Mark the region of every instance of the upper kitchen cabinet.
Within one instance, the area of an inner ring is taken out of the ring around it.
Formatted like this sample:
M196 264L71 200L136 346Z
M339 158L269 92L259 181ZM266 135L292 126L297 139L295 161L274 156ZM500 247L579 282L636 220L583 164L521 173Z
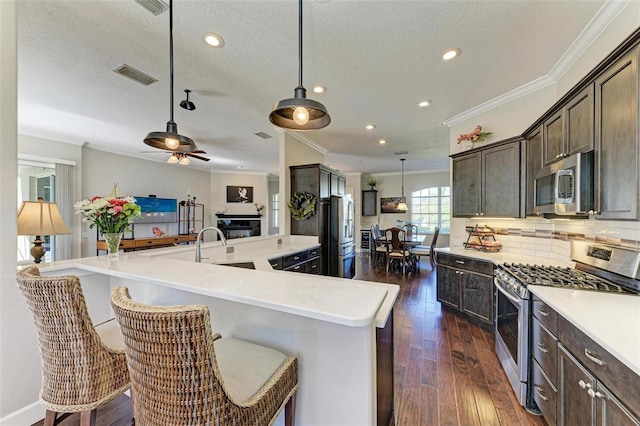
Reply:
M525 184L526 188L525 216L535 215L534 208L534 176L537 171L543 167L543 127L540 126L525 136L526 144L526 180Z
M318 235L319 231L319 221L325 212L323 212L321 200L326 200L332 195L341 195L345 194L345 184L346 180L345 176L334 170L322 164L317 163L304 165L290 166L291 184L291 195L297 192L306 192L311 194L316 197L316 213L306 220L291 220L291 234L298 235Z
M496 217L520 217L523 209L522 196L523 192L521 174L521 139L506 143L496 144L465 154L457 154L453 156L453 195L452 216L457 217L485 216Z
M639 151L638 126L639 119L638 76L637 66L639 49L636 48L612 65L595 80L596 128L595 147L596 171L595 206L598 219L638 219L638 187L640 183L638 168L640 160Z
M594 148L594 88L592 83L566 103L563 107L544 121L543 141L544 161L546 165L576 153L589 151Z
M363 190L361 193L362 197L361 198L361 216L377 216L377 190Z

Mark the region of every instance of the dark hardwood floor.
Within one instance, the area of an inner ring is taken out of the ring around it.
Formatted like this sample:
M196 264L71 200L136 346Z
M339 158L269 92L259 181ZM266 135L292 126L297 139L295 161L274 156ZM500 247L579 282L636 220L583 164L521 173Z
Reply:
M404 277L399 273L386 273L383 268L373 268L367 255L358 255L356 279L400 284L401 290L394 309L395 369L395 417L397 426L476 425L547 425L542 417L530 414L519 405L495 354L493 334L442 308L436 300L436 284L435 273L431 274L429 262L422 260L420 272ZM133 426L131 406L128 397L122 396L98 410L97 425ZM79 425L79 414L68 416L57 424L61 426ZM41 426L43 421L34 424Z

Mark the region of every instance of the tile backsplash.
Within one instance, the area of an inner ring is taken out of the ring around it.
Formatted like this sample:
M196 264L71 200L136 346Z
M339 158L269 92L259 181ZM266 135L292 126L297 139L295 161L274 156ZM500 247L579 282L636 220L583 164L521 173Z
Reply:
M486 225L494 229L496 233L496 240L500 241L503 247L502 251L517 254L527 254L542 257L559 259L566 262L570 262L570 248L572 240L584 240L633 249L640 250L640 222L614 221L603 221L592 219L539 219L535 218L523 219L507 219L474 218L464 220L466 230L476 225ZM466 239L466 232L462 243Z

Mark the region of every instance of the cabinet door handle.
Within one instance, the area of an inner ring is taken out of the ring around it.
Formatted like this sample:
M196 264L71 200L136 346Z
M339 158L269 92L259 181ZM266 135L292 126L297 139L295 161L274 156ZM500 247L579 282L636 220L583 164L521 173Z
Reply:
M550 313L540 308L537 308L537 312L541 315L544 316L548 316L549 314Z
M549 399L549 398L545 396L540 387L536 387L536 392L539 397L544 401L548 401Z
M295 265L294 270L298 270L302 267L299 265L297 266L296 267Z
M465 264L465 262L460 260L455 260L456 263L463 265Z
M585 380L580 380L578 383L579 386L583 389L591 389L592 387L592 385L591 384L584 381Z
M539 350L543 353L548 353L549 351L550 350L546 349L542 343L537 343L536 345Z
M605 365L605 363L598 355L593 353L586 348L585 347L584 352L585 356L592 361L597 364L601 366Z
M299 256L294 256L294 260L299 260L300 259Z
M587 392L591 398L603 398L604 396L601 392L592 390L591 388L587 390Z

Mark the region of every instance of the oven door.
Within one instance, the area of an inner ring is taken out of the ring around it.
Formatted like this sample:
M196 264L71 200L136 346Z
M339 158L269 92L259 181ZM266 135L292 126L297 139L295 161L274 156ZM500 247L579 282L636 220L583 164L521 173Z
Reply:
M520 404L526 406L527 385L529 328L528 324L529 312L529 304L527 299L521 299L507 292L501 285L500 281L497 277L494 281L496 288L496 332L495 336L496 346L496 352L499 359Z

